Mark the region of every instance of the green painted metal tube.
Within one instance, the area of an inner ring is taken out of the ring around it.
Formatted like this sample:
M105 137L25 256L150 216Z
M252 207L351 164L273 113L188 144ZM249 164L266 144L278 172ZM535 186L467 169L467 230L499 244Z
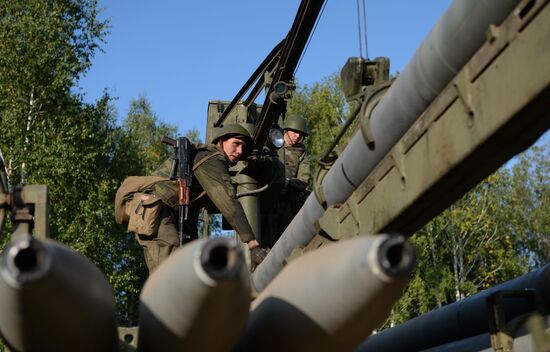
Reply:
M253 231L256 238L260 238L261 234L260 220L259 212L260 214L260 206L258 193L244 196L238 198L238 199L242 206L248 221ZM237 185L236 190L238 194L248 192L252 192L258 189L258 182L252 177L244 173L241 173L232 178Z
M12 350L23 351L118 351L118 339L114 298L111 287L105 277L96 266L87 259L71 249L52 240L38 240L26 234L11 242L5 250L0 265L0 326L1 334Z
M250 305L250 277L238 243L234 240L226 238L194 240L171 255L147 280L141 294L138 348L141 352L154 351L228 351L235 345L245 328Z
M411 60L373 111L370 123L376 146L372 151L361 132L356 133L349 140L345 149L323 179L322 187L327 206L344 202L371 172L392 147L429 105L484 42L489 25L501 23L520 0L454 0L449 8L416 51ZM286 259L297 246L306 245L317 232L315 222L324 214L324 208L314 194L311 194L299 212L281 236L266 258L255 271L253 277L253 285L257 291L263 290L272 279L280 272Z
M387 318L394 303L398 300L415 264L415 250L404 236L377 235L359 237L329 245L307 254L289 263L283 270L258 297L254 302L245 334L237 347L238 351L344 351L353 349Z
M407 352L418 351L458 341L489 332L488 297L499 292L514 291L531 291L536 297L536 307L529 299L512 296L502 300L502 314L509 321L529 313L536 309L545 314L550 313L550 264L542 268L490 288L464 299L429 312L389 329L383 331L368 339L357 348L359 352L375 351L400 352ZM401 341L408 341L405 345Z

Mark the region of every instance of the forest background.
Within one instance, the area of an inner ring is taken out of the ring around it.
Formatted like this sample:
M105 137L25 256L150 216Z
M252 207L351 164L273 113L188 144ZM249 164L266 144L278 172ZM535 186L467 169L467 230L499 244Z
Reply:
M136 326L139 293L147 274L141 249L131 235L113 221L113 201L116 190L126 176L148 174L170 155L170 151L159 143L162 136L185 134L195 141L201 139L197 130L179 131L178 127L160 121L146 97L140 95L131 101L128 114L120 119L113 103L116 98L106 93L94 103L86 103L82 93L72 88L91 66L93 57L108 36L108 21L98 20L97 3L92 0L71 1L65 0L26 1L12 0L0 3L0 150L4 155L11 186L24 182L49 185L51 204L51 236L89 258L105 273L115 292L119 325ZM385 326L393 325L525 273L548 263L550 252L550 174L549 147L547 142L530 148L490 176L412 237L419 255L419 265L404 295L395 307ZM289 106L290 112L304 114L312 131L306 143L312 156L321 154L346 120L348 109L336 74L309 86L300 86ZM3 236L1 248L6 245L10 236Z

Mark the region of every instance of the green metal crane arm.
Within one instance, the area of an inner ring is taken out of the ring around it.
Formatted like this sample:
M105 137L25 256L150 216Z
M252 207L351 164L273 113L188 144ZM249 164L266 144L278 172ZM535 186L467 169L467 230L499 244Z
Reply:
M300 5L292 26L284 41L284 45L282 49L281 55L274 73L272 82L281 82L289 83L292 79L300 58L306 46L308 40L325 1L323 0L303 0ZM254 135L254 143L256 147L261 146L264 144L272 124L284 110L286 106L284 102L276 103L269 98L274 89L274 83L269 88L257 123Z
M258 80L258 83L253 91L255 90L258 85L260 85L260 90L263 85L264 76L264 72L271 70L277 62L276 58L279 56L282 47L285 41L283 40L277 44L253 73L236 95L227 107L219 118L213 126L218 127L222 125L224 120L229 114L245 93L249 90L251 85Z

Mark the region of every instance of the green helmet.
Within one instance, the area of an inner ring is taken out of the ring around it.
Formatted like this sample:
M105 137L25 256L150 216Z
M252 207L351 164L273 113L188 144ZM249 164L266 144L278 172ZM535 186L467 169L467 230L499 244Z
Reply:
M286 130L288 129L293 130L299 132L305 136L309 136L309 131L308 129L306 119L301 116L296 115L292 115L287 117L286 116L284 123L284 129Z
M246 128L238 124L226 124L220 128L216 128L214 132L214 136L212 140L213 145L223 138L224 140L233 137L245 138L249 147L252 143L252 139L251 135Z

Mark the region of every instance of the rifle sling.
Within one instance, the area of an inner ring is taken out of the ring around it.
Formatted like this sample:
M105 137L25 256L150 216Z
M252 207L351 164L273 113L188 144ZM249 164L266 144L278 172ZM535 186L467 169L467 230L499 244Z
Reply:
M222 155L223 154L219 151L216 152L211 154L204 157L193 165L192 169L192 173L205 162L209 160L210 158L218 155ZM191 200L190 204L192 204L196 201L202 197L206 194L206 191L204 190L198 194L195 198Z

